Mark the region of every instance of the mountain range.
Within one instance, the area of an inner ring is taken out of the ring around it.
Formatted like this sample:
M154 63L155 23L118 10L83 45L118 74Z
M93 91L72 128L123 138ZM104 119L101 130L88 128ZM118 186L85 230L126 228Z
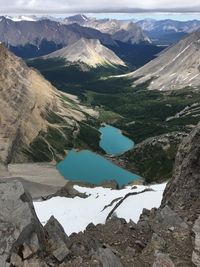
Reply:
M4 17L0 17L0 42L4 43L8 47L16 54L23 57L32 57L45 55L58 49L73 43L80 39L80 38L97 39L103 44L108 45L115 45L115 41L111 37L110 35L102 33L98 30L81 26L77 24L65 25L58 22L49 20L29 21L14 21Z
M149 38L145 35L140 26L139 26L135 23L131 22L127 22L114 19L106 19L98 20L94 18L89 18L84 15L75 15L77 16L73 16L65 18L64 23L69 24L76 23L85 27L93 28L98 30L104 33L111 35L114 40L134 44L145 43L149 43L151 42Z
M173 44L177 42L186 36L190 33L197 31L200 27L200 20L182 21L178 21L169 19L163 20L146 19L138 21L135 23L140 26L143 30L145 34L149 37L152 42L152 43L160 45L169 45Z

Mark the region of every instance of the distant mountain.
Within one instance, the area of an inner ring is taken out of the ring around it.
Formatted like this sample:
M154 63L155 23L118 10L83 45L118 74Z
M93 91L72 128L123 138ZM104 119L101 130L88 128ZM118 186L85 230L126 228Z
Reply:
M146 19L144 20L138 21L137 24L138 25L142 28L146 35L150 38L152 42L156 44L169 45L179 41L181 39L190 33L194 32L200 28L200 20L184 21L179 21L167 19L168 20L162 20Z
M151 89L157 89L162 91L164 90L179 89L187 87L195 87L200 86L200 60L199 62L200 54L200 31L196 31L173 46L161 53L158 57L147 64L145 66L130 74L128 76L134 79L138 78L137 79L134 84L139 84L151 81L147 88Z
M2 45L0 45L0 135L0 163L20 162L31 161L46 161L59 160L65 156L65 148L74 146L73 142L79 138L79 131L82 121L86 121L87 117L94 116L96 112L83 107L79 103L75 98L60 92L56 89L36 71L29 69L23 61L12 54ZM87 127L87 134L89 134L91 128Z
M102 44L107 45L115 45L115 41L111 37L110 35L102 33L98 30L81 26L77 24L65 25L58 22L49 20L29 21L14 21L4 17L0 17L0 42L4 43L8 47L17 55L26 58L41 56L52 52L69 44L73 43L83 37L90 39L98 39Z
M146 36L140 26L132 22L127 22L114 19L106 19L98 20L94 18L89 18L83 15L77 15L75 16L66 18L64 21L67 24L76 23L83 26L93 28L98 30L104 33L110 34L114 40L117 40L123 42L127 42L133 44L146 43L150 43L150 39Z
M43 57L46 58L61 58L66 60L67 61L75 63L84 63L90 67L94 67L106 65L118 65L125 66L125 64L116 54L106 47L101 44L99 40L82 38L76 42L75 43L56 51L46 56Z
M81 23L82 24L89 21L90 19L86 16L83 14L76 14L78 15L70 16L68 17L67 20L72 23Z
M39 18L37 16L33 15L24 15L10 16L9 17L8 15L4 17L6 18L16 22L19 21L37 21Z

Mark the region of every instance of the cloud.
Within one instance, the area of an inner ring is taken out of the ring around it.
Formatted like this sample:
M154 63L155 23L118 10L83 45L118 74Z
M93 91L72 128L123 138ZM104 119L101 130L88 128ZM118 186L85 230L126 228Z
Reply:
M1 10L7 11L12 10L12 11L16 10L28 10L32 11L37 10L43 12L54 11L58 11L62 12L63 11L67 12L82 11L109 11L127 11L131 10L133 11L138 9L142 9L149 10L147 9L160 10L164 9L167 10L172 10L174 9L179 10L192 11L193 9L197 11L198 7L200 11L200 0L195 0L191 1L185 0L109 0L104 0L97 1L93 0L35 0L0 0Z

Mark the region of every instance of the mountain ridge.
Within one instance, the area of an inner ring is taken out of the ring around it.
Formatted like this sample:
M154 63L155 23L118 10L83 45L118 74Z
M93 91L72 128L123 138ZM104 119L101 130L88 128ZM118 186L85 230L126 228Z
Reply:
M199 78L200 73L199 70L199 61L198 59L200 55L200 31L196 31L185 38L176 44L165 50L161 52L159 56L155 59L151 61L141 68L127 75L127 77L137 80L133 84L135 85L144 83L149 82L147 88L154 89L162 91L176 89L181 89L187 87L197 87L200 85Z

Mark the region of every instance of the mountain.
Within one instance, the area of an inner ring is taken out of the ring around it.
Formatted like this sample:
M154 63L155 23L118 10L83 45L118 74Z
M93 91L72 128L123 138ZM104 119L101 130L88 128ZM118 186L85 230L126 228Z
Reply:
M131 22L126 22L114 19L106 19L98 20L94 18L89 18L83 15L77 15L75 16L66 18L64 21L67 24L76 23L83 26L93 28L98 30L104 33L110 34L114 40L115 40L127 43L127 42L133 44L146 43L150 43L150 39L145 35L140 26L135 23Z
M15 21L8 19L4 17L0 17L0 42L4 43L12 51L17 55L26 58L41 56L52 52L69 44L73 43L81 38L96 39L100 40L101 43L105 45L115 45L114 40L107 34L101 33L100 31L75 24L65 25L58 22L49 20L29 21Z
M125 63L109 49L101 44L99 40L81 38L81 39L74 43L43 57L43 58L47 59L48 58L61 58L66 60L67 61L75 63L79 62L84 63L89 66L91 67L95 67L105 65L118 65L125 66Z
M2 45L0 45L0 135L0 162L7 163L13 162L38 161L49 161L61 159L65 156L65 148L74 146L73 140L79 139L79 131L81 127L81 122L87 121L87 116L91 118L99 114L80 105L78 101L69 95L62 94L57 90L37 72L27 67L23 61L12 54ZM90 131L90 127L88 127L87 135Z
M137 22L137 25L139 25L148 37L151 39L152 43L160 45L169 45L173 44L177 42L190 33L197 31L200 27L200 21L198 20L184 21L179 21L167 19L168 20L164 20L144 19L146 20L141 20Z
M89 21L90 19L86 16L83 14L76 14L78 15L70 16L67 18L67 21L73 23L77 23L84 24L84 23ZM66 19L65 20L66 22Z
M134 83L135 85L144 83L145 82L149 82L147 87L150 89L156 89L162 91L174 89L179 89L187 87L198 87L200 84L199 58L200 56L200 31L196 31L185 38L178 43L161 53L158 57L147 64L145 66L130 74L127 76L137 80Z

